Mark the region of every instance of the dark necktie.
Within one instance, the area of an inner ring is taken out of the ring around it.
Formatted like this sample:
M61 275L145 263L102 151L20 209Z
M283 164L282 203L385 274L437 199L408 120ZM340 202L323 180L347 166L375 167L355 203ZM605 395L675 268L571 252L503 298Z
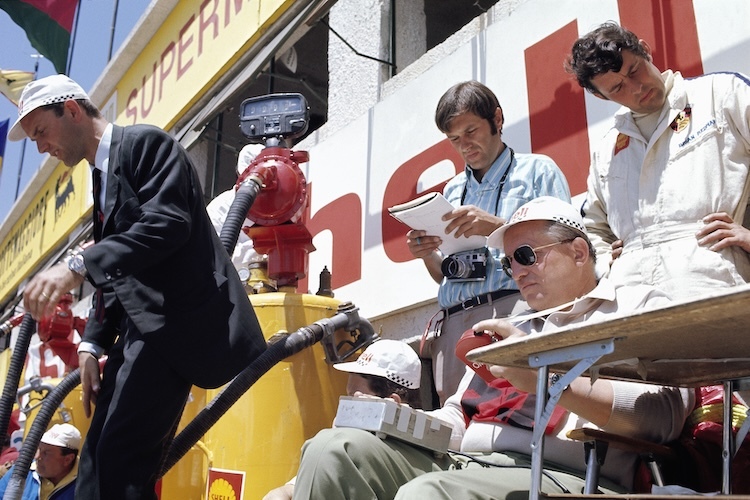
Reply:
M98 168L94 168L92 173L93 175L93 208L94 230L95 241L99 241L102 236L102 228L104 216L100 203L101 191L101 172Z
M100 198L101 190L101 172L98 168L94 168L92 173L93 175L93 211L94 233L94 238L96 242L100 241L102 237L102 233L104 216L101 206ZM95 315L96 320L101 324L104 319L105 308L103 292L101 288L97 288L94 299Z

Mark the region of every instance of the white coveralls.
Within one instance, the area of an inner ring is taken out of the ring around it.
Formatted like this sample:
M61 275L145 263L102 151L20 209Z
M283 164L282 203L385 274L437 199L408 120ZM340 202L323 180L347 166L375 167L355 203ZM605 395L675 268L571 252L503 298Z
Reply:
M738 224L744 221L748 195L748 166L750 162L750 81L743 75L735 73L711 74L684 80L680 74L667 71L663 75L668 84L667 102L650 141L645 141L628 108L622 108L615 116L615 123L593 155L588 181L587 201L584 207L586 227L599 255L598 272L605 273L610 261L610 243L619 237L624 243L623 253L612 265L608 278L618 284L649 284L661 289L673 299L691 299L712 289L742 284L750 280L750 260L747 252L736 246L717 252L698 246L695 234L702 226L701 219L712 212L727 212ZM669 81L673 75L674 82L670 90Z

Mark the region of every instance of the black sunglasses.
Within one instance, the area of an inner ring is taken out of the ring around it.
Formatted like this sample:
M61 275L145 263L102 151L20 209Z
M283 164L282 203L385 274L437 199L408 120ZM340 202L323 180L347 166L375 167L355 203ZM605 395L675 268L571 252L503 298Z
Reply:
M538 260L536 251L540 250L561 244L573 241L573 239L568 239L533 248L529 245L521 245L514 251L512 257L506 256L502 257L500 261L503 270L508 277L512 278L512 273L511 264L514 259L519 264L523 266L530 266L535 264Z

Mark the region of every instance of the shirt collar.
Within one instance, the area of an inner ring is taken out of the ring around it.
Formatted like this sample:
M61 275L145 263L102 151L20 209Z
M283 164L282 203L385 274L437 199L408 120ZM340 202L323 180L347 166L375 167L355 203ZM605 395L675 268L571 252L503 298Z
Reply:
M517 315L506 318L517 325L523 322L530 321L543 321L552 314L559 313L563 315L577 315L586 312L602 301L612 301L616 300L616 294L614 284L606 278L601 278L594 289L584 295L569 302L541 311L529 310Z
M109 156L112 136L113 125L112 123L108 123L101 137L95 156L95 164L91 166L97 168L102 172L107 173L108 171Z
M506 170L506 168L510 168L509 164L512 157L511 152L511 148L504 144L504 148L502 152L489 168L482 178L481 183L489 186L497 185L502 177L502 175ZM480 181L477 181L473 174L472 170L467 164L465 167L465 172L467 177L471 183L480 184Z
M586 307L587 300L595 300L612 301L616 300L616 293L614 283L610 280L606 278L601 278L594 289L582 297L582 299L588 299L578 301L573 307L572 311L574 311L578 308Z

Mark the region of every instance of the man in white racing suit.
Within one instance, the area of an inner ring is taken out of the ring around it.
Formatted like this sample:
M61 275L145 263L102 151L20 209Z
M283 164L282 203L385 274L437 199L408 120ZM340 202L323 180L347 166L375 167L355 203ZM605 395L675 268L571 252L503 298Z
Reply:
M576 76L580 85L602 99L611 100L623 106L615 115L613 125L593 154L584 209L586 226L599 256L598 273L606 272L609 265L610 244L619 239L623 241L622 254L610 264L609 277L617 284L648 283L664 291L673 299L692 299L713 289L743 284L750 280L750 231L743 226L748 202L750 151L750 79L738 73L716 73L685 80L679 72L660 72L653 64L649 45L615 23L606 23L575 42L567 64L568 71Z

